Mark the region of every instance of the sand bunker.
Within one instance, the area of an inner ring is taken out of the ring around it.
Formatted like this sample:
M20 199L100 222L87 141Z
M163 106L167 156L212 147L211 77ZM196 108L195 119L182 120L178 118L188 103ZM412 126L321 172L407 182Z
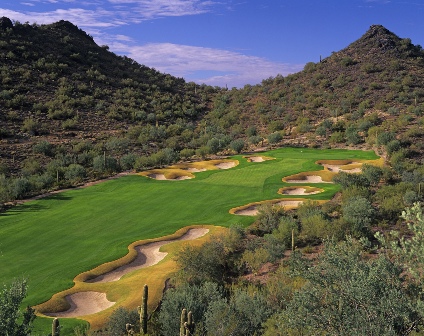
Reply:
M323 167L330 171L338 173L339 172L353 173L357 173L361 172L361 168L346 169L342 169L342 167L345 165L339 165L325 164L321 164ZM355 162L351 163L354 164L355 164Z
M283 207L296 207L303 203L303 201L302 200L296 201L284 201L284 200L277 203L275 203L275 205Z
M301 180L289 179L284 180L288 183L333 183L331 182L323 181L321 176L315 175L306 175L304 179Z
M258 214L258 210L256 205L253 205L236 211L234 213L235 215L250 216L255 216Z
M150 243L143 245L136 246L137 258L130 263L98 277L86 282L95 283L101 283L115 281L120 279L124 275L135 270L151 266L156 264L163 260L167 254L159 251L161 246L177 241L189 240L193 240L201 237L208 233L210 229L202 228L189 229L183 236L175 239ZM108 301L105 293L88 291L71 294L65 297L71 307L66 311L54 313L44 313L44 315L54 317L71 318L94 314L113 306L115 302Z
M282 188L281 190L281 194L288 195L311 195L316 194L321 192L323 191L317 190L308 192L306 188Z
M228 169L232 168L236 166L236 163L233 161L229 162L224 162L214 165L219 169Z
M182 169L193 173L206 171L208 169L202 168L197 168L191 167L193 168L184 168Z
M250 162L263 162L265 161L263 157L259 156L250 156L252 157L247 157L247 160Z
M236 211L234 213L235 215L250 216L255 216L259 213L259 209L258 209L263 203L261 204L254 204ZM303 203L303 200L282 200L280 201L272 204L277 206L293 208L299 206L299 204Z
M149 174L148 177L153 179L160 180L174 181L190 179L192 178L189 176L182 175L175 178L170 179L166 178L164 174Z
M116 303L107 300L105 293L88 291L86 292L80 292L66 296L66 299L71 306L67 311L55 313L45 313L44 315L55 317L73 318L97 313L106 309L114 305Z
M126 274L135 270L151 266L156 264L163 260L167 254L159 251L161 246L177 241L193 240L201 237L208 233L210 229L200 228L193 228L195 229L190 229L182 236L176 239L155 242L136 246L137 257L130 263L120 267L110 272L109 272L86 282L95 283L116 281Z

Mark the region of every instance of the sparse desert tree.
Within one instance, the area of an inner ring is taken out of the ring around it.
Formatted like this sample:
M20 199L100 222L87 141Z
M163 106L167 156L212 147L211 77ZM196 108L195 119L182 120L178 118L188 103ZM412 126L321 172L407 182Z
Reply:
M15 280L10 286L4 286L3 290L0 293L0 336L28 336L31 332L32 324L36 316L33 309L28 307L23 313L20 308L21 304L27 293L27 282L24 280Z

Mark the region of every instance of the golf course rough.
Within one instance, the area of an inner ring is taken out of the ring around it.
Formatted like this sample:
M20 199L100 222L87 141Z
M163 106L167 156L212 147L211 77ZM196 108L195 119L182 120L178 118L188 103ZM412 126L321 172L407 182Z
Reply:
M64 296L78 292L90 292L105 293L108 301L131 308L136 307L139 303L140 284L148 283L151 296L149 305L159 300L165 279L176 266L170 255L179 243L201 244L208 236L215 234L236 223L246 226L254 222L253 216L234 216L229 210L266 201L288 201L293 198L320 201L329 200L341 187L333 183L288 183L283 178L306 172L323 172L327 174L336 174L316 162L324 160L348 160L352 162L383 162L371 151L347 150L326 150L291 148L284 148L250 156L275 158L271 160L255 161L237 155L226 160L234 162L218 166L221 162L208 161L179 164L171 167L193 174L194 178L176 181L159 180L137 175L129 175L85 188L72 190L22 204L0 214L1 255L0 260L0 283L6 283L18 275L28 278L29 292L23 304L39 307L44 301L42 312L54 312L65 311L70 307ZM168 256L157 264L149 267L149 273L142 269L123 276L119 281L91 283L86 282L115 268L113 261L122 259L127 262L128 247L136 241L155 239L171 235L193 224L209 228L209 234L189 242L176 242L162 246L161 251L169 251ZM282 188L294 186L304 188L308 186L319 188L323 192L297 196L279 192ZM114 306L95 314L87 315L93 327L102 324ZM30 259L27 251L31 251Z

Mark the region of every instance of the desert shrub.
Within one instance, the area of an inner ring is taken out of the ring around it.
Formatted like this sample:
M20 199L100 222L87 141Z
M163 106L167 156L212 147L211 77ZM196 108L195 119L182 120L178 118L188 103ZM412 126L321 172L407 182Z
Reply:
M134 169L136 169L138 171L148 169L153 167L154 165L154 163L151 157L149 156L141 156L137 158L134 164Z
M270 144L275 144L281 141L282 139L282 134L281 136L280 132L275 132L268 135L267 139Z
M244 140L240 139L236 139L231 142L229 146L233 150L237 153L240 153L243 149L245 145L245 144Z
M34 153L43 154L47 156L52 156L53 154L53 145L47 141L45 140L43 140L33 146L33 149Z
M10 189L10 193L12 198L15 199L22 199L31 189L31 185L28 179L24 177L20 177L20 178L13 179L11 182Z
M303 240L308 243L315 243L319 241L327 236L331 234L331 229L330 222L326 219L324 214L320 213L317 213L301 218L301 230L299 238Z
M28 119L25 119L21 128L22 131L25 132L29 133L31 135L37 135L39 134L41 129L41 125L38 122L31 118L26 118Z
M378 145L385 145L389 143L390 141L395 140L395 134L391 132L386 132L382 131L384 132L378 133L376 141L377 146Z
M206 282L201 285L185 285L172 289L167 290L164 295L159 315L159 319L161 324L161 335L168 336L173 336L177 335L180 327L180 318L182 309L187 309L187 311L191 311L196 324L196 332L200 335L204 334L205 314L211 304L220 300L223 296L222 290L215 284L210 282Z
M254 136L249 137L248 142L254 145L260 144L259 143L264 140L263 139L262 137L258 135L254 135Z
M239 336L252 336L262 334L262 323L271 315L272 311L266 301L266 297L262 291L256 290L247 291L242 289L236 289L229 300L222 298L211 302L205 314L205 325L209 335L220 336L230 335Z
M403 200L405 205L407 206L411 206L416 202L418 202L422 200L422 198L416 191L412 190L407 190L403 196Z
M108 156L100 155L93 158L93 169L98 172L100 173L104 173L106 172L110 173L119 171L119 166L117 161L115 158Z
M130 153L125 155L120 158L120 166L121 166L123 170L129 170L134 168L134 165L136 161L137 156L133 153Z
M123 307L119 307L113 311L113 312L110 316L108 321L106 325L107 333L108 336L121 336L127 334L126 329L126 324L129 323L136 326L135 330L139 330L139 320L140 318L138 312L135 310L129 310Z
M352 174L344 172L339 172L338 174L333 177L333 181L336 183L340 184L344 189L346 188L354 185L360 187L368 187L370 184L369 180L362 174Z
M349 125L345 131L345 137L348 144L350 144L355 145L360 143L361 141L362 143L362 138L359 136L357 128L353 125Z
M368 199L371 197L371 193L369 188L361 186L353 185L352 185L342 190L342 203L344 204L348 203L351 198L356 197L362 197Z
M66 168L65 173L65 178L70 181L74 183L78 183L82 181L86 175L86 171L84 167L78 164L71 164Z
M119 152L123 152L127 149L129 144L129 140L125 138L118 138L114 137L110 139L105 143L105 147L107 151L110 151L118 153Z
M341 143L345 141L345 139L344 132L338 131L331 133L331 135L329 141L331 143Z
M195 155L195 150L190 148L183 148L180 152L179 154L182 159L188 159Z
M22 162L22 166L21 171L24 176L27 176L41 173L43 169L40 163L37 159L33 157L29 157Z
M228 260L228 252L225 247L223 240L218 237L215 237L200 246L195 246L187 245L178 252L176 257L176 261L180 268L179 277L182 282L197 284L207 281L211 281L217 283L223 283L226 276L225 271Z
M270 255L267 249L263 247L260 247L253 250L245 250L242 255L240 261L243 266L246 267L256 274L259 270L266 262L270 261Z
M33 322L36 317L32 308L28 306L24 312L21 312L20 308L21 304L27 293L27 282L24 280L15 280L8 286L5 285L0 293L0 334L7 336L23 336L30 335Z
M400 141L395 139L396 140L392 140L386 144L386 150L388 155L390 155L397 151L401 149L401 145Z
M279 226L281 216L284 214L284 209L278 206L274 206L271 204L264 204L258 207L258 214L255 223L254 227L258 230L260 234L270 233Z
M350 197L349 202L342 205L343 217L346 221L352 225L351 227L352 233L356 236L360 236L364 235L368 233L372 222L374 217L375 211L371 204L369 200L363 197L356 196L351 198Z
M369 181L370 185L374 186L378 184L383 176L383 170L379 167L367 164L363 164L362 167L362 173L365 178Z
M294 235L295 241L296 241L299 235L299 224L292 216L285 215L280 218L280 222L277 228L273 230L271 234L267 234L264 236L265 242L264 246L267 250L270 257L270 261L274 262L278 259L283 257L285 250L291 247L292 239L292 230Z

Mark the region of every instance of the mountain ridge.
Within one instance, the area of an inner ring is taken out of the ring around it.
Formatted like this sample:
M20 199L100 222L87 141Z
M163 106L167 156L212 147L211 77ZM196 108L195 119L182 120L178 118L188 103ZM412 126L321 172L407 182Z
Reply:
M359 146L370 149L377 145L376 135L380 132L394 132L403 145L408 147L407 159L420 160L424 149L418 140L423 136L420 128L424 107L424 53L421 46L414 46L408 38L401 38L380 25L372 25L364 35L341 50L315 63L307 62L303 71L284 77L280 75L263 80L261 84L231 90L192 83L141 65L126 56L118 56L110 52L108 46L98 46L91 36L67 20L47 25L34 25L15 23L11 28L7 18L2 18L0 33L0 110L0 173L7 179L40 177L49 172L49 183L32 182L20 196L33 194L50 188L65 187L90 179L102 177L124 169L143 169L172 162L179 158L203 157L213 154L227 154L235 151L253 149L260 144L282 143L309 146ZM93 159L107 155L115 164L110 167L93 167ZM71 165L78 165L81 172L77 179L67 178ZM151 157L164 155L164 150L169 157L165 160Z

